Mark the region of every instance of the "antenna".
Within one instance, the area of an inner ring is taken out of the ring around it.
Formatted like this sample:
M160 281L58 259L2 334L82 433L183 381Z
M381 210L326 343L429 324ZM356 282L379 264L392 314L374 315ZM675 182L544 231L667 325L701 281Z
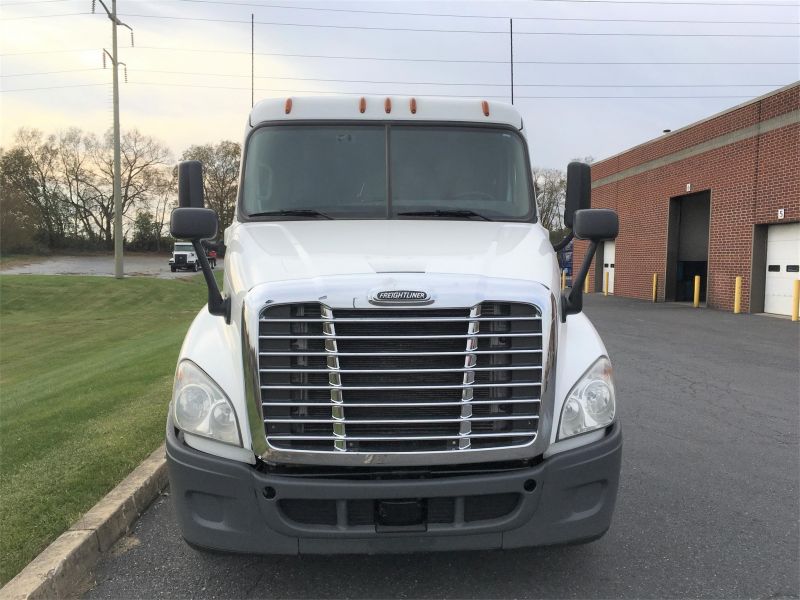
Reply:
M113 111L114 115L113 124L114 163L113 180L114 208L114 238L115 260L115 277L121 280L124 276L123 259L122 199L121 192L121 160L120 137L119 96L119 68L121 64L124 69L124 81L128 82L127 64L118 60L117 30L119 26L127 28L130 32L132 48L134 44L133 29L117 17L116 0L111 0L111 10L103 0L92 0L92 13L95 13L97 1L101 5L112 24L112 53L103 48L103 67L106 68L106 58L110 59L113 75Z
M251 13L251 109L254 105L254 15L255 14Z
M513 18L509 18L509 31L510 53L510 78L511 104L514 105L514 60L513 37Z

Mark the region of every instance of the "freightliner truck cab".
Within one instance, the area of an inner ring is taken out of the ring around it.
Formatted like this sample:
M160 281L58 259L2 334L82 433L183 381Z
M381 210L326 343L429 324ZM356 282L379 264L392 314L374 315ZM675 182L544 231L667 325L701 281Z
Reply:
M254 106L247 122L235 222L223 233L227 251L223 288L219 289L199 244L217 234L217 214L203 206L202 166L194 161L179 164L179 206L171 216L171 234L194 244L209 288L209 301L192 323L180 353L167 425L167 453L171 491L182 536L197 548L270 554L391 552L502 548L592 541L609 529L617 491L622 444L611 365L604 344L582 310L582 287L597 243L615 238L619 225L614 212L589 208L589 165L570 163L564 218L572 233L554 249L537 217L526 132L519 114L511 105L477 100L394 97L300 97L265 100ZM561 291L556 251L573 237L590 242L570 289Z

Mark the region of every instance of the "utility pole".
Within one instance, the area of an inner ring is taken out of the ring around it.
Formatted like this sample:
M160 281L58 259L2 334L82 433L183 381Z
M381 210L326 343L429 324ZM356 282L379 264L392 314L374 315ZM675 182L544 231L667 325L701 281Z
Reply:
M104 64L106 55L111 59L113 74L113 133L114 155L113 180L114 210L114 241L115 263L115 278L120 279L124 278L123 254L122 206L121 185L121 166L119 100L119 77L118 68L121 64L125 66L125 75L127 81L127 65L118 61L117 26L127 27L131 33L131 46L133 46L133 32L132 28L118 19L116 15L116 0L111 0L111 11L102 0L98 0L112 23L112 53L110 54L104 48ZM96 1L92 1L92 12L95 13Z
M511 95L511 104L514 105L514 63L513 40L513 18L509 18L510 30L510 73Z

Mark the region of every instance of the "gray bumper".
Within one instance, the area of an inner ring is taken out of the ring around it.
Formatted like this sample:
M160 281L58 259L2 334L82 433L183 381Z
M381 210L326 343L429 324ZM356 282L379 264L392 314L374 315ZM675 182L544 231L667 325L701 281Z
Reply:
M194 545L224 551L270 554L345 553L368 553L511 548L587 541L602 536L610 525L618 488L622 442L620 426L617 422L602 440L549 458L534 467L498 473L424 479L352 480L290 477L263 473L251 466L201 453L183 444L169 426L166 445L171 491L183 537ZM291 520L282 508L282 502L331 501L341 507L351 502L415 498L445 498L462 499L490 494L518 494L518 502L504 515L491 519L464 521L462 513L451 523L432 523L407 531L385 531L374 526L350 525L340 512L337 524L313 524Z

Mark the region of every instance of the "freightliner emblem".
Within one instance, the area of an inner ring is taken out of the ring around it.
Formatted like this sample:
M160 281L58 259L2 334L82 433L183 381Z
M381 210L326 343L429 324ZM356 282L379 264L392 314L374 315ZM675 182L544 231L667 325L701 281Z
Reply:
M424 291L404 290L383 290L370 292L369 301L374 304L428 304L432 302L430 294Z

